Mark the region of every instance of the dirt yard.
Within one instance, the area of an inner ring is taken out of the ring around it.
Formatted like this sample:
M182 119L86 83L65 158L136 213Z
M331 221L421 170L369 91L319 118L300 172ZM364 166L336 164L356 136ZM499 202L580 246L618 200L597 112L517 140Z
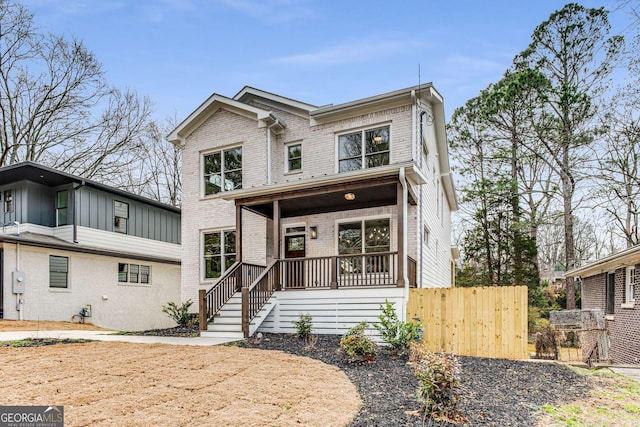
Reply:
M309 358L295 356L281 352L228 347L198 347L107 342L92 342L80 344L63 344L34 348L0 348L0 358L4 367L0 371L0 393L4 405L64 405L66 426L146 426L150 425L201 426L223 425L228 426L344 426L357 415L361 402L355 387L340 369ZM0 330L14 330L4 320L0 325ZM52 324L50 329L61 329L60 325ZM40 322L40 330L44 330L44 324Z
M0 322L0 332L5 331L28 331L63 330L106 330L87 323L83 324L81 323L63 322L55 321L15 320L10 320L2 319Z

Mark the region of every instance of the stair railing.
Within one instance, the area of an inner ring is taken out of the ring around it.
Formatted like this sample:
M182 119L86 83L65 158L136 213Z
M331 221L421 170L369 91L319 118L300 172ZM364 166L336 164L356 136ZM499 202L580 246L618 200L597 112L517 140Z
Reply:
M206 330L208 324L235 293L241 290L244 286L248 286L253 280L257 276L264 271L265 267L263 266L239 262L236 262L226 271L214 286L208 290L199 290L199 320L200 330Z
M275 260L248 286L242 288L242 330L245 338L250 337L250 323L264 306L276 290L281 289L280 276L280 272L281 260Z

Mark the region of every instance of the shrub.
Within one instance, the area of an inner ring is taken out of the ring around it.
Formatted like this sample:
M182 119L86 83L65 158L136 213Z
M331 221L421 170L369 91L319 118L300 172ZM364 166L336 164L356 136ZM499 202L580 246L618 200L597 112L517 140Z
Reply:
M364 333L367 326L367 322L361 322L361 323L351 328L344 337L343 336L340 342L340 347L343 353L347 358L350 363L361 363L374 361L377 353L377 345L368 337Z
M377 316L380 321L379 323L374 323L373 326L380 332L382 340L389 345L393 354L399 355L403 354L407 350L410 343L417 340L419 331L422 326L420 322L416 323L400 321L394 308L392 303L385 299L385 304L380 306L381 314Z
M312 335L312 316L308 313L304 314L300 314L299 320L291 322L294 324L296 331L296 336L300 339L309 340Z
M428 350L422 345L415 344L411 348L410 360L414 367L415 374L419 381L418 396L423 401L423 410L437 420L445 420L449 422L458 423L466 421L459 411L458 407L462 394L462 389L459 378L461 370L458 358L454 354L435 353Z
M198 317L198 313L190 313L189 310L190 307L193 303L191 298L183 303L179 306L173 302L168 302L166 306L162 306L162 312L166 314L177 323L180 327L188 327L192 326L197 323Z

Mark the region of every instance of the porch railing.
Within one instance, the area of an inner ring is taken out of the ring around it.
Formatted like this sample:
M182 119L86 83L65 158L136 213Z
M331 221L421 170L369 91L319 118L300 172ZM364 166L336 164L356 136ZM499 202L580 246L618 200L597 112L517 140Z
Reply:
M265 270L265 266L236 262L230 267L213 287L207 291L203 290L199 290L199 324L201 330L206 330L208 324L235 293L241 290L245 286L249 286L254 280L258 276Z

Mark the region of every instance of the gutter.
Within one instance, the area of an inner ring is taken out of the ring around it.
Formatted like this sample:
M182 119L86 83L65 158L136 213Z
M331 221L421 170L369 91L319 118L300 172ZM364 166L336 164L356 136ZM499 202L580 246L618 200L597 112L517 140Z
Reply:
M78 243L77 236L77 213L79 210L78 206L79 200L77 196L77 190L87 185L83 179L79 185L73 187L73 221L72 225L73 229L73 242L77 244Z
M402 205L403 212L402 214L404 219L402 232L404 236L403 241L403 246L402 251L406 260L403 263L403 270L401 273L404 281L403 296L403 305L400 320L404 322L406 321L406 317L409 295L409 284L407 263L408 257L408 208L407 210L408 202L408 186L405 174L405 168L401 166L399 174L399 182L401 183L403 194L403 207Z

